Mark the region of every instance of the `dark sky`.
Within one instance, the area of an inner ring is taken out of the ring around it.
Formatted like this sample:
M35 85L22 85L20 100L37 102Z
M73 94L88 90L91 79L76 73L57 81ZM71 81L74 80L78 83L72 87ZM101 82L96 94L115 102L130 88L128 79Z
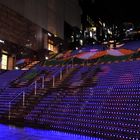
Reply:
M140 8L139 1L137 0L80 0L83 2L82 6L84 10L84 12L86 12L92 16L93 18L97 17L98 18L104 19L110 22L120 22L120 23L125 21L130 22L140 23Z

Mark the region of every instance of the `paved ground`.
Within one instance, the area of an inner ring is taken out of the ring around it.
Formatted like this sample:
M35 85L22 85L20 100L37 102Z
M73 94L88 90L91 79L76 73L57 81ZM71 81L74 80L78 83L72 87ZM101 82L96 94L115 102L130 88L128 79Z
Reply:
M83 136L77 135L64 133L56 131L52 131L42 130L30 128L24 127L26 128L18 128L13 126L9 126L1 124L0 125L0 140L102 140L98 138L94 138Z

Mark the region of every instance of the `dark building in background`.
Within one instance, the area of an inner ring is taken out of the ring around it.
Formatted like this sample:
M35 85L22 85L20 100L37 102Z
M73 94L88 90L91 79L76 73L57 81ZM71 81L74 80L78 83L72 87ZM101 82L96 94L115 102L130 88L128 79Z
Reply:
M78 0L68 0L70 1L64 0L26 0L0 0L0 23L1 29L0 27L1 59L1 69L13 69L17 59L28 57L34 58L35 56L42 59L42 53L47 56L50 51L57 53L68 49L72 49L69 43L71 43L66 32L69 31L65 27L65 23L68 23L71 27L75 27L80 29L81 21L81 9Z
M66 22L64 24L64 32L65 30L64 35L64 40L66 40L67 41L65 45L67 46L67 49L72 50L74 50L80 48L83 44L83 37L81 29L75 26L72 26Z
M93 0L79 0L81 6L83 11L82 16L82 31L84 38L83 37L84 43L84 44L101 43L114 43L114 46L113 46L115 49L115 42L121 42L125 39L130 38L132 39L136 37L136 39L139 38L136 29L139 25L138 7L134 9L136 10L130 10L133 6L131 5L134 5L134 7L137 7L138 4L130 3L125 3L125 4L118 0L116 1L111 1ZM129 29L128 24L130 27L131 23L137 23L134 25L136 25L134 29L134 26L130 28ZM93 35L92 33L93 31Z
M99 18L96 18L92 16L93 14L90 9L92 8L92 1L90 0L84 1L86 0L79 0L80 5L82 8L83 14L82 12L81 21L81 27L83 38L83 44L93 44L97 43L101 40L103 35L103 31L102 26L99 21Z

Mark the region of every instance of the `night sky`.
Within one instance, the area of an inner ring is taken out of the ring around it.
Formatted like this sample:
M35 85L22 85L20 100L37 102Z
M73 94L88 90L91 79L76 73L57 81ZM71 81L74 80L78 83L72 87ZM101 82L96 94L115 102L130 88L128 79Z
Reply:
M100 18L109 22L114 23L121 23L126 21L127 22L133 22L138 24L139 22L140 24L140 8L139 1L137 0L81 0L82 4L82 5L84 12L88 13L91 17L96 18Z

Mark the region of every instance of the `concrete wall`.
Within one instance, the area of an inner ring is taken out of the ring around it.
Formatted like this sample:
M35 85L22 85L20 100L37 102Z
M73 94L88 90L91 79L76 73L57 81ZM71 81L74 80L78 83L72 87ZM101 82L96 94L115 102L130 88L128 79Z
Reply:
M47 4L46 0L0 0L0 4L1 3L14 10L20 14L33 22L46 29L47 27Z
M33 22L37 24L43 28L57 35L62 38L64 37L64 21L68 22L71 25L80 27L80 8L78 4L78 0L0 0L0 3L3 4L19 13L20 14Z

